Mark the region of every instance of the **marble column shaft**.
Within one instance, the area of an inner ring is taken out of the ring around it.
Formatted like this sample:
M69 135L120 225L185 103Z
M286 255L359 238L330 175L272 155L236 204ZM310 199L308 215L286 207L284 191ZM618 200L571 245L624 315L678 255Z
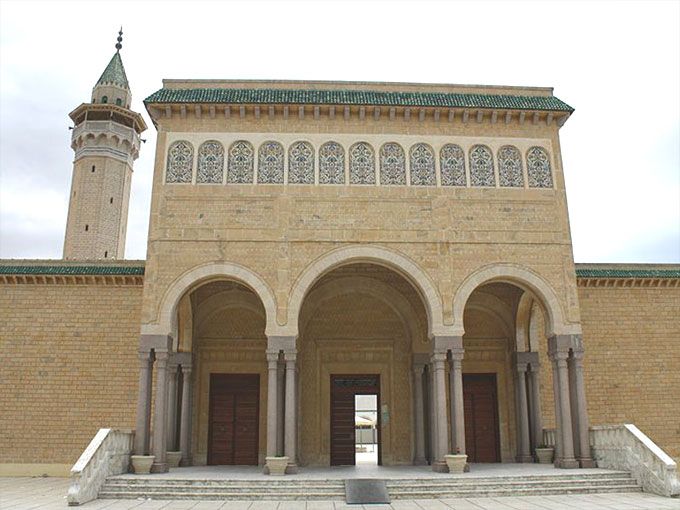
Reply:
M418 364L413 367L414 407L414 424L415 448L414 465L422 465L426 464L425 453L425 433L423 383L424 364Z
M529 386L530 412L531 419L530 421L533 438L532 453L535 448L543 443L543 430L540 394L540 367L538 362L531 362L528 377Z
M518 435L517 462L530 462L533 460L530 452L530 439L529 416L526 379L527 367L527 363L516 362L516 383L517 405L516 413L517 415L517 429Z
M145 455L149 454L150 434L151 404L151 389L152 381L153 359L151 351L139 352L139 390L136 417L136 424L134 444L134 451L136 455Z
M191 413L192 379L192 365L187 363L181 365L182 377L182 388L180 434L181 465L186 466L191 464Z
M276 456L284 456L284 424L285 402L285 362L279 359L277 374L277 452Z
M579 467L574 457L572 424L569 385L569 377L567 361L568 355L568 351L557 351L550 354L553 359L554 372L553 377L557 380L558 400L555 405L556 409L559 407L559 424L557 431L561 440L561 454L559 458L556 457L556 467L567 468Z
M176 446L177 412L178 369L178 365L170 358L167 367L168 388L167 411L167 428L166 432L167 438L167 447L168 451L175 451Z
M448 435L446 391L446 376L445 371L446 355L446 351L432 353L432 359L434 382L434 399L436 428L436 449L433 460L433 470L438 471L446 471L445 456L448 452L448 444L449 440Z
M592 458L590 448L589 425L585 390L583 361L584 351L581 349L574 349L570 361L572 368L574 393L571 397L576 404L575 408L577 413L576 419L578 430L579 452L578 458L581 467L586 468L597 467Z
M278 351L273 352L269 351L266 353L268 366L267 406L267 436L266 455L269 457L277 456L278 419L278 361L279 355Z
M452 438L452 453L466 454L465 435L464 404L462 370L463 348L452 349L451 369L450 373L451 385L451 410Z
M151 468L152 473L168 472L168 467L166 459L166 452L167 448L166 441L167 440L166 433L167 385L167 368L169 353L166 351L156 351L156 390L154 412L153 453L155 457L154 462Z
M296 399L296 351L284 351L284 358L286 365L285 431L284 433L285 439L285 443L284 448L285 456L289 457L289 464L286 473L297 473L296 450L296 425L297 419L296 412L297 408Z

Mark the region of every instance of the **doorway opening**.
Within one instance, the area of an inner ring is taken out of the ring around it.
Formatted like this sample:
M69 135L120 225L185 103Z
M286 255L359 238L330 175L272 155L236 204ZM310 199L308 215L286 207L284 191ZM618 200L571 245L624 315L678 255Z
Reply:
M356 464L378 465L378 451L379 447L378 440L378 398L377 394L355 394L355 454Z
M381 464L380 431L380 379L379 375L331 375L331 465Z

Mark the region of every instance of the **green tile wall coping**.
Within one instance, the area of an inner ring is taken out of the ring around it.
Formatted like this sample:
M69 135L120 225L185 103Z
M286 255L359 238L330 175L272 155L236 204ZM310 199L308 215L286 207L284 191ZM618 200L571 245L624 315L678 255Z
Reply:
M426 92L394 92L359 90L336 90L217 88L175 89L162 88L145 99L145 104L166 103L215 103L238 104L313 104L436 107L479 108L525 110L560 111L571 113L575 110L555 96L530 96L454 93Z

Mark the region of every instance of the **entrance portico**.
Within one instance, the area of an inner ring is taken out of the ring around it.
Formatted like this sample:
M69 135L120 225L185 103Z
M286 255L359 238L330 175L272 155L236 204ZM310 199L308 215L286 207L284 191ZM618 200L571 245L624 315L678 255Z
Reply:
M479 454L478 446L469 452L471 459L533 462L533 450L542 440L540 355L534 344L547 344L554 375L553 382L557 435L555 463L557 467L586 467L592 462L581 431L587 429L582 381L582 343L577 335L546 335L562 327L560 312L544 312L557 298L544 296L546 286L539 278L524 282L516 274L470 279L462 284L453 302L454 317L462 295L465 300L459 327L432 322L442 315L441 303L428 301L436 293L422 271L403 274L410 267L397 257L372 263L364 251L362 256L312 268L297 281L306 289L300 301L294 289L288 304L298 301L297 327L281 326L268 317L276 307L269 286L248 270L239 270L238 275L248 274L249 285L232 274L204 275L193 283L182 277L183 293L171 288L165 296L177 296L173 312L160 314L173 329L173 335L143 335L140 341L140 393L136 452L148 452L151 370L156 369L155 407L166 417L154 419L152 451L156 456L154 471L166 470L164 452L179 445L184 465L209 463L212 449L209 392L211 376L248 373L257 379L259 401L256 463L263 465L265 456L288 456L288 474L301 467L332 464L332 377L338 374L376 374L380 382L380 448L382 465L429 464L434 471L446 471L445 454L466 452L472 441L486 429L497 441L493 456ZM472 374L490 374L492 402L483 407L473 402ZM536 313L544 315L544 333L534 331ZM528 296L535 312L526 313Z

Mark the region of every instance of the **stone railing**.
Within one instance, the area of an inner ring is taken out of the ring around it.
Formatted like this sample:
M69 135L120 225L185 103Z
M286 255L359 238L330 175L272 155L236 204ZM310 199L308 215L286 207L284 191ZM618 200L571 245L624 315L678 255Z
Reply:
M644 491L664 496L676 497L680 496L680 481L678 477L677 465L668 455L634 425L630 424L608 426L594 426L590 428L590 440L593 457L597 462L597 467L629 471L642 486Z
M128 472L133 443L134 431L127 429L115 429L101 428L72 468L70 474L71 482L68 492L67 499L69 506L76 506L95 499L108 476Z

